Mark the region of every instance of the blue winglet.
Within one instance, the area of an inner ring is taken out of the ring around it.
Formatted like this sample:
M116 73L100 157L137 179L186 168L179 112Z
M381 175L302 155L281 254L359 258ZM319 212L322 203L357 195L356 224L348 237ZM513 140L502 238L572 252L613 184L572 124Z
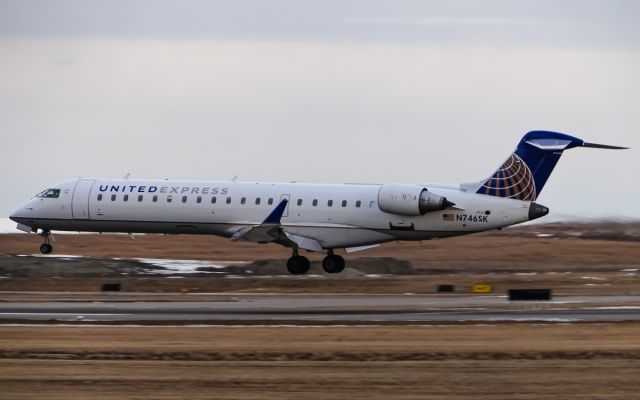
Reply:
M262 225L267 224L279 225L282 216L286 208L288 203L288 199L283 199L276 207L267 217L263 222Z

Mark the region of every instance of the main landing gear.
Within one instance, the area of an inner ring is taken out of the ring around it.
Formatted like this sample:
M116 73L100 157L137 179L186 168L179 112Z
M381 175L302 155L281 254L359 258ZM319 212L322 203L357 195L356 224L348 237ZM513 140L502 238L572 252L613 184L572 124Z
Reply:
M44 242L40 247L40 252L43 254L49 254L53 251L53 247L50 243L52 239L52 236L49 230L43 230L39 235L43 237Z
M294 250L292 257L288 259L287 264L287 269L291 274L298 275L304 274L308 272L310 268L310 263L308 258L299 255L297 250Z
M324 258L322 262L322 266L325 272L330 273L338 273L343 271L345 267L345 261L343 257L334 254L332 250L330 250L328 255Z
M299 255L297 250L294 250L292 257L287 260L287 269L291 274L300 275L307 273L311 267L308 258ZM338 273L343 271L345 267L345 261L343 257L334 254L333 250L329 250L329 254L322 260L322 267L326 273Z

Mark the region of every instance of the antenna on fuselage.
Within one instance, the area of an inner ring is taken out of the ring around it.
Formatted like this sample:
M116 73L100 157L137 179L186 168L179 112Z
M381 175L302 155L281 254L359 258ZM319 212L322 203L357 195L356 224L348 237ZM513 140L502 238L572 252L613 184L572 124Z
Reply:
M129 178L131 174L129 171L123 178L125 180L129 180Z

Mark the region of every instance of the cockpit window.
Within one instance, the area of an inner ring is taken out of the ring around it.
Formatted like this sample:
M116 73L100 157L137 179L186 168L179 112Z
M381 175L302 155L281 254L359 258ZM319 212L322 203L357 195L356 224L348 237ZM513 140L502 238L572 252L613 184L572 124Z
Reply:
M60 189L47 189L36 195L36 197L41 198L58 198L60 194Z

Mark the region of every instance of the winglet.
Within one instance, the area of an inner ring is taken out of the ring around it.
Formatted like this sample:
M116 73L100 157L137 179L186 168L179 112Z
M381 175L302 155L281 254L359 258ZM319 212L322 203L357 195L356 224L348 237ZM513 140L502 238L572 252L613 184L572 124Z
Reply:
M279 225L282 216L286 208L288 203L288 199L283 199L270 214L266 218L261 225L269 224L274 225Z

